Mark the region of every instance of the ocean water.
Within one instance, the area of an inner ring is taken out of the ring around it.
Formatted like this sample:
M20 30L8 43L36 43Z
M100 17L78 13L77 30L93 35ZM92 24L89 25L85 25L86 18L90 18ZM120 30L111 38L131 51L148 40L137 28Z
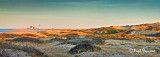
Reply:
M8 32L12 30L13 29L0 29L0 33L4 32Z

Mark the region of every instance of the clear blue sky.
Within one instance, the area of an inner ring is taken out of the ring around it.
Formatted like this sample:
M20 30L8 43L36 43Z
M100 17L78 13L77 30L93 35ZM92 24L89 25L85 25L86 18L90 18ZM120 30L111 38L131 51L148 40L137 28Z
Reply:
M127 25L136 24L147 23L160 22L160 0L0 0L0 28L25 28L30 26L31 25L35 26L36 27L39 25L43 26L41 27L44 28L91 28L116 25Z

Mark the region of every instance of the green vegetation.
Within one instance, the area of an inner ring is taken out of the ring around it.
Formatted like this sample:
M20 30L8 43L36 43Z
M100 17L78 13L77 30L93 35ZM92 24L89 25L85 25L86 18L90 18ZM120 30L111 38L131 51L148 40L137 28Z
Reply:
M84 42L87 42L92 44L103 45L105 43L103 39L101 38L80 38L76 39L68 39L64 41L60 41L63 42L59 44L71 44L76 45L80 44Z
M83 52L94 52L98 51L98 52L102 49L91 44L85 43L84 44L80 44L70 50L68 53L73 54L77 54Z
M113 34L121 32L120 31L116 29L110 29L112 30L108 30L107 33L108 34Z

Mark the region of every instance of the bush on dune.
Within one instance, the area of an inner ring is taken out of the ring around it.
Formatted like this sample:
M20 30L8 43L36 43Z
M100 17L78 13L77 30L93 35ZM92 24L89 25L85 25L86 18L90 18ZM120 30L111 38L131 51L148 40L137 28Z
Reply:
M76 45L80 44L84 42L88 42L88 43L100 45L104 44L105 41L101 38L80 38L76 39L68 39L62 42L61 44L71 44Z
M116 29L110 29L112 30L108 30L107 33L108 34L113 34L121 32L120 31Z
M70 50L68 53L73 54L77 54L83 52L97 52L101 50L101 48L100 48L88 43L82 43L84 44L80 44Z
M154 27L150 26L147 30L156 31L160 31L160 27L156 26Z
M49 42L55 41L62 42L67 41L65 39L57 38L52 38L54 39L50 39Z
M98 37L106 39L114 38L117 39L123 39L134 40L140 39L144 39L148 38L144 35L134 35L122 34L106 34L104 35L95 35L95 37Z
M11 49L22 50L22 51L30 53L33 57L36 57L34 56L39 57L47 57L44 53L38 50L33 47L24 46L20 46L11 44L4 43L0 43L1 48L0 46L0 48L3 49ZM33 53L33 54L32 55L32 53Z
M12 40L8 40L6 41L11 41L24 42L28 42L39 43L43 43L43 41L41 41L38 39L31 38L25 37L21 37L23 38L16 38Z

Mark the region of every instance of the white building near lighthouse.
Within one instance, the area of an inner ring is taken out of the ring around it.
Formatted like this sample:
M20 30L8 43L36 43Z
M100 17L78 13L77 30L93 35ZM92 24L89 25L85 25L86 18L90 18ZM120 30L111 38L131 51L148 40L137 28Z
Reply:
M38 28L39 29L41 29L40 24Z

